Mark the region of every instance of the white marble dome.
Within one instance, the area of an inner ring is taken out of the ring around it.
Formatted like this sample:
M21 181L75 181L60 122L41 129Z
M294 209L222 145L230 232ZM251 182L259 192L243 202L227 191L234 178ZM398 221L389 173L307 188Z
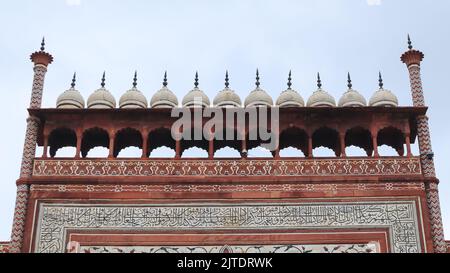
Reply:
M271 96L266 93L266 91L265 91L258 86L255 90L251 91L251 92L245 100L245 107L269 107L273 106L273 100Z
M85 103L84 99L80 93L79 91L78 91L73 87L68 90L64 91L57 99L56 107L60 109L81 109L85 107Z
M122 96L119 101L119 108L125 109L138 108L147 108L148 106L148 102L146 98L141 91L140 91L135 87L133 87L133 88L125 92Z
M389 90L382 88L378 90L377 90L372 97L369 102L369 106L378 107L378 106L385 107L397 107L398 105L398 98Z
M241 107L242 103L240 98L238 94L236 94L234 90L233 90L228 87L226 87L226 88L219 92L215 98L214 97L213 105L216 107Z
M286 89L288 90L283 91L277 100L276 105L280 107L304 107L305 105L304 101L300 94L294 90L290 88Z
M116 101L114 97L108 90L103 87L102 87L90 95L87 102L87 107L91 109L106 109L110 108L111 109L116 107Z
M333 96L332 96L327 92L321 88L320 88L314 92L310 97L308 100L307 105L309 107L334 107L336 106L336 102Z
M338 103L339 107L362 107L367 106L367 102L365 98L356 90L349 88L343 95L340 99Z
M193 90L189 91L183 99L182 102L183 107L209 107L210 105L210 101L207 95L201 90L197 87L196 86Z
M178 99L176 95L166 86L163 86L162 88L155 93L150 102L150 107L153 108L171 108L178 107Z

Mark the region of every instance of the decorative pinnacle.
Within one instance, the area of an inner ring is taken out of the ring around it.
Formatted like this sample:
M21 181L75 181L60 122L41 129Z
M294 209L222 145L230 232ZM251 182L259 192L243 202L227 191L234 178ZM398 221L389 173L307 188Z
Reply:
M133 88L136 88L137 86L137 71L135 71L133 82Z
M74 72L73 79L72 78L71 88L74 89L76 85L76 72Z
M257 88L261 87L260 86L260 80L259 73L259 69L257 69L256 72L256 83L255 83Z
M229 78L228 69L226 72L225 82L225 86L228 90L229 86Z
M45 51L45 37L42 38L42 39L40 51L42 52Z
M103 89L105 86L105 78L106 72L104 72L102 78L102 80L101 85Z
M409 33L407 39L408 37L408 46L409 50L412 50L413 48L411 40Z
M380 89L383 89L384 84L383 83L382 75L381 74L381 70L379 73L379 85Z
M289 73L287 87L288 85L288 89L291 89L292 84L291 80L292 81L291 75L292 76L291 70L290 69Z
M195 77L195 81L194 86L195 84L195 88L198 88L199 84L198 71L196 71Z
M163 83L164 88L165 86L166 88L168 84L167 77L167 71L165 71Z
M352 87L352 82L351 77L349 71L348 74L348 85L347 85L350 90Z
M318 80L317 81L317 85L320 90L322 86L322 82L320 77L320 73L318 73L317 76Z

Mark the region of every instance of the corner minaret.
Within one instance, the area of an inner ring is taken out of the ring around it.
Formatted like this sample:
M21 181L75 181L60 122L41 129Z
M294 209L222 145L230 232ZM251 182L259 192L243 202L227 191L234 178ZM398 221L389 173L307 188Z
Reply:
M22 163L21 164L20 179L17 184L17 193L11 241L10 252L15 253L21 252L22 247L25 221L27 204L28 203L29 185L20 182L22 179L26 179L32 175L33 161L36 150L36 145L39 127L39 120L37 117L29 116L27 122L26 136L23 151ZM30 56L31 60L34 64L34 75L30 105L30 109L38 109L41 107L44 82L48 65L53 62L53 57L49 53L45 52L45 41L43 37L42 41L40 51L35 52Z
M442 219L440 207L438 187L439 180L436 178L434 162L434 154L432 150L430 133L428 121L428 117L425 115L417 117L419 148L423 173L426 178L426 185L427 201L431 219L431 230L433 238L434 252L441 253L446 253L446 244L444 239ZM409 72L412 97L414 107L426 107L423 91L420 69L421 62L424 58L424 54L420 51L414 49L409 34L408 36L408 50L401 57L401 61L406 64Z

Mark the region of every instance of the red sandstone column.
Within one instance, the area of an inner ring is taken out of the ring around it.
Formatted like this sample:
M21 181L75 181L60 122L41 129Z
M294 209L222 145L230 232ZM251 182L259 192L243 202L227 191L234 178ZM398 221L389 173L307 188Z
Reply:
M341 133L339 135L340 140L341 156L342 157L346 157L346 151L345 138L345 134Z
M446 245L444 237L442 221L439 198L438 185L438 180L436 179L432 148L428 122L428 117L424 115L418 117L417 121L418 125L418 134L420 155L422 168L425 178L431 178L426 180L426 185L427 201L431 219L431 229L433 240L434 252L441 253L446 253ZM413 48L409 39L408 40L410 49L401 56L401 61L406 64L409 72L413 104L416 107L424 107L425 103L420 72L420 64L424 57L423 53Z
M312 158L313 156L313 140L311 134L309 134L308 137L308 158Z
M11 240L10 253L18 253L22 251L26 214L29 192L29 185L22 184L17 186L17 193ZM38 109L41 107L44 82L48 65L52 63L53 57L49 54L45 52L45 47L44 40L42 42L40 51L36 52L31 55L31 59L34 64L34 75L30 105L30 109ZM20 173L20 178L27 178L32 176L33 162L36 151L36 145L39 127L40 123L40 119L36 117L30 116L27 120L27 126Z

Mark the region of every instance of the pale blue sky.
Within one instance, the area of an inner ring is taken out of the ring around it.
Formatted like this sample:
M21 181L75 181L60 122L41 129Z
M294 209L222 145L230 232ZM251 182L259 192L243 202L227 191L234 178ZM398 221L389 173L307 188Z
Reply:
M86 98L98 86L102 71L107 70L107 86L117 98L130 87L133 71L139 70L139 87L148 98L160 87L164 70L169 70L169 87L181 98L192 87L195 70L199 70L201 88L212 98L223 86L224 70L230 70L231 86L244 98L254 86L254 75L256 67L260 69L263 87L275 98L284 89L289 68L293 71L294 86L306 100L315 88L315 74L321 72L325 89L338 98L346 89L346 72L351 71L354 87L368 99L377 88L377 74L380 69L383 73L386 87L394 91L403 106L412 105L407 70L398 58L406 50L406 34L411 33L415 47L423 51L426 57L422 68L426 100L430 107L429 114L438 175L442 183L440 188L447 239L450 235L450 202L446 198L450 193L450 171L447 165L450 158L450 145L445 141L450 132L447 119L450 96L447 88L450 36L450 1L446 0L270 0L229 0L225 1L187 0L144 1L140 0L18 0L2 2L0 13L0 90L3 104L0 110L0 119L4 129L0 137L0 150L3 156L0 172L3 178L0 182L0 240L9 240L15 199L15 182L18 177L32 80L32 66L28 57L31 52L38 49L41 37L46 35L48 51L54 55L56 61L50 66L46 81L43 107L54 107L57 96L68 87L74 70L78 73L78 88Z

